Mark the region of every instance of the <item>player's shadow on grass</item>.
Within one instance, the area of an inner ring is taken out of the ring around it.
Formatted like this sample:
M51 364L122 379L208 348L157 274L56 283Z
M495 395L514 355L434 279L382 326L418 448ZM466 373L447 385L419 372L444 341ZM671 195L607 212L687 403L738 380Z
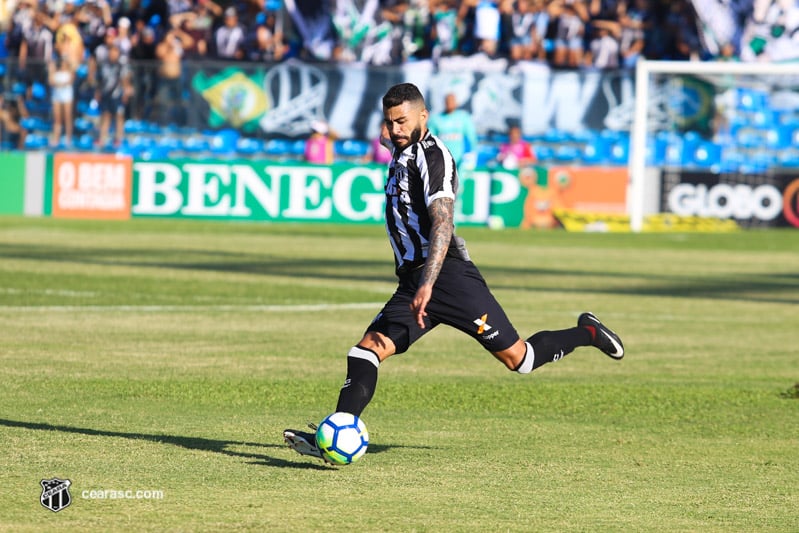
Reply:
M64 245L0 243L0 257L52 263L73 263L98 267L121 266L148 269L174 269L321 279L394 283L390 260L376 260L349 258L326 258L299 253L293 258L257 251L181 250L139 247L106 249ZM693 298L710 298L728 301L735 300L770 303L799 303L796 293L799 274L782 272L756 275L726 274L718 273L711 277L685 277L679 273L665 273L658 271L629 273L604 271L582 267L566 268L562 265L554 269L528 265L516 266L499 265L486 262L480 268L494 289L520 291L643 296L659 296ZM571 281L561 283L533 281L541 277L554 279L568 277L606 279L607 283L592 283L590 287L570 287ZM523 276L525 281L520 284L518 276Z
M43 431L54 431L64 433L104 437L122 438L174 445L188 450L209 451L232 457L237 457L251 460L250 463L264 466L323 470L330 468L320 463L308 461L289 461L259 452L245 451L241 448L253 448L260 449L265 448L284 449L281 445L236 441L217 440L198 437L121 432L41 423L17 421L5 419L0 419L0 426ZM379 453L393 447L388 445L370 445L368 453Z

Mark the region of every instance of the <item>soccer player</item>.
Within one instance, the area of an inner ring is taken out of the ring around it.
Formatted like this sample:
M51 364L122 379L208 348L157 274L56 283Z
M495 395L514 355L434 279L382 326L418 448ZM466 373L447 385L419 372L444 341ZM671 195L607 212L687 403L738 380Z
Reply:
M576 327L554 331L541 331L524 340L520 337L469 256L464 240L454 234L454 205L458 182L454 159L442 141L428 131L426 124L428 115L423 96L414 84L404 83L391 87L383 98L384 134L393 151L386 186L386 229L394 252L398 287L381 311L367 328L361 340L349 350L347 358L347 375L335 409L359 416L371 400L376 389L379 367L388 357L405 352L414 342L440 324L449 325L471 336L510 370L525 374L547 363L559 360L580 346L594 346L613 359L621 359L625 353L620 338L589 312L580 314ZM288 429L283 432L286 443L299 454L322 457L312 433Z

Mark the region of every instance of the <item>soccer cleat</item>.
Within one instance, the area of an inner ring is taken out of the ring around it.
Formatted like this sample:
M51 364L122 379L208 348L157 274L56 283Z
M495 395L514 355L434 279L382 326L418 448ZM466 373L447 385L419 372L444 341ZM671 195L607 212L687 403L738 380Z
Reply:
M315 433L311 433L289 429L283 431L284 442L293 450L302 455L306 455L324 459L316 443ZM311 429L316 430L316 427L312 424L308 424Z
M580 315L578 319L578 326L584 327L591 332L592 344L611 358L619 360L624 357L624 350L622 342L619 336L602 323L596 316L589 312L585 312Z

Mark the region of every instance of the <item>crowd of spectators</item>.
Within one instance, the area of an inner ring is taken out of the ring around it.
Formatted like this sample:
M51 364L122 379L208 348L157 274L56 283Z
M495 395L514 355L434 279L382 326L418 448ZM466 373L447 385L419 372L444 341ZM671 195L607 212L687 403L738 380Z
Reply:
M116 114L120 105L130 106L129 96L138 95L133 107L147 101L160 120L179 123L186 110L172 104L180 99L184 64L191 59L269 63L296 57L304 61L357 62L374 65L395 65L413 61L482 54L490 58L505 58L510 62L539 60L555 68L631 68L639 57L662 59L691 60L738 57L741 49L741 32L714 47L708 47L695 6L697 0L19 0L10 0L0 18L5 55L11 59L9 77L24 82L46 79L63 101L73 96L53 88L68 79L79 79L108 115ZM739 0L744 18L750 16L759 0ZM71 136L61 113L59 118L65 135ZM140 117L145 109L127 110ZM50 64L58 65L57 72L47 72ZM113 136L108 131L100 133L104 138Z
M170 56L238 61L275 62L292 56L311 61L361 62L378 65L398 64L414 60L483 53L491 57L546 61L556 67L577 67L592 65L612 67L632 65L637 57L672 59L700 59L703 53L696 15L691 0L18 0L5 23L5 47L9 56L18 57L23 71L31 59L48 60L55 56L65 56L75 68L94 57L99 47L117 45L124 60L155 60ZM730 42L725 54L737 54L741 42Z

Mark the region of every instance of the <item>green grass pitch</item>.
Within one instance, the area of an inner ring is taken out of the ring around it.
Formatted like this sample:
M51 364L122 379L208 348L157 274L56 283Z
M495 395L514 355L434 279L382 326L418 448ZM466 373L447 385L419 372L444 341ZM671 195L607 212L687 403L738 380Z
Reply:
M365 458L351 466L334 468L296 455L282 444L282 429L317 422L332 411L344 376L346 354L394 288L391 251L380 226L281 225L163 220L99 222L0 217L0 439L2 460L0 530L143 531L742 531L799 531L799 231L753 231L730 234L587 234L463 228L471 254L521 334L573 325L581 311L591 310L622 336L628 354L620 363L586 347L525 377L509 372L466 335L441 327L422 339L413 349L382 364L376 396L363 415L372 440ZM70 479L71 505L55 514L41 505L41 479Z

